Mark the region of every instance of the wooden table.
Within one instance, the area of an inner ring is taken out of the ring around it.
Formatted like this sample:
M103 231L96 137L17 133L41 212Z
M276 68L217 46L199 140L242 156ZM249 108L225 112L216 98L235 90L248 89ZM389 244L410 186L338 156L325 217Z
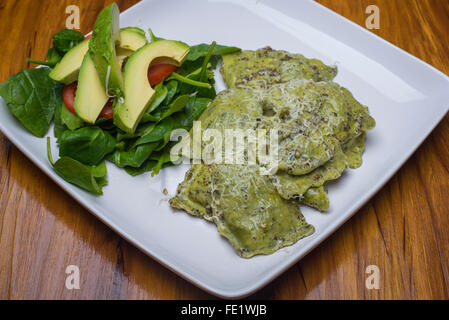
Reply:
M315 250L252 298L295 299L449 299L449 119L447 115L424 143L391 181L346 224ZM0 299L185 299L208 298L212 297L171 272L142 253L95 218L48 178L0 133ZM445 0L365 0L359 1L319 0L322 4L365 27L365 7L375 3L380 9L380 30L373 31L378 35L449 74L449 2ZM0 23L1 45L0 82L29 65L23 59L28 56L43 60L53 34L64 27L66 18L65 9L68 4L77 4L81 10L81 32L91 31L96 16L109 1L69 1L0 0ZM68 290L65 286L67 265L79 265L81 276L80 290ZM365 286L367 265L378 265L380 272L380 290L367 290ZM122 10L134 4L135 0L117 1Z

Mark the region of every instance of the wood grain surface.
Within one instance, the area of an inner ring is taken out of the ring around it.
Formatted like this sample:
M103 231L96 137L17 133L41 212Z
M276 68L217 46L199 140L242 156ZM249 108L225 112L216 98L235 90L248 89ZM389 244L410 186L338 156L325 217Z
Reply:
M447 115L424 143L383 189L348 222L320 246L273 282L250 298L287 299L449 299L449 119ZM48 178L0 133L0 299L204 299L213 297L187 282L142 253L90 214ZM380 8L380 29L372 32L449 74L449 0L319 0L322 4L365 27L365 8L373 3ZM74 3L81 8L81 31L86 34L92 27L97 14L110 1L42 0L0 0L0 41L1 45L0 82L29 66L23 59L29 56L38 59L44 59L53 34L65 26L65 7ZM81 290L67 290L65 268L70 264L78 265L81 273ZM365 270L368 265L378 265L380 272L380 290L368 290L365 286ZM117 2L122 11L134 4L135 0L122 0Z

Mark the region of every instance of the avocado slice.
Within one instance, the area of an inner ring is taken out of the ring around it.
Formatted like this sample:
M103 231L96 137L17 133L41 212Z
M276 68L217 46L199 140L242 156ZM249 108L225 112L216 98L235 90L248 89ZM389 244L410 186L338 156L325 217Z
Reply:
M120 43L119 10L116 3L112 3L112 4L103 9L98 16L94 26L92 37L89 43L89 54L90 54L101 81L103 85L111 95L122 96L123 88L123 79L119 62L116 55L115 45Z
M80 68L78 80L78 86L74 106L77 115L87 123L95 123L104 106L109 98L105 88L100 79L90 54L86 54ZM125 28L120 31L123 47L117 47L117 50L126 50L126 53L123 59L134 51L148 42L142 29L134 28Z
M121 29L120 32L121 41L120 46L116 47L116 53L118 62L121 69L124 59L129 56L135 51L144 45L148 43L145 33L142 29L135 27L127 27Z
M67 52L61 60L53 69L49 74L49 77L56 81L61 82L65 84L69 84L77 80L78 75L80 67L84 57L88 50L88 46L89 40L84 40Z
M117 50L126 50L135 51L144 45L148 43L145 33L142 29L135 27L120 28L120 37L121 39L119 47Z
M53 80L61 82L65 84L69 84L77 80L79 71L85 55L88 50L89 40L86 39L66 53L63 58L54 68L49 75ZM117 55L121 61L128 56L134 51L146 44L148 42L144 31L135 27L129 27L120 29L121 45L116 47Z
M79 73L78 80L78 84L74 104L74 108L77 115L87 123L95 123L96 120L109 98L101 81L96 69L93 61L90 55L86 54L84 57Z
M114 107L114 124L126 132L133 133L135 130L142 116L151 102L155 92L151 87L148 80L147 72L151 63L156 61L159 63L163 62L170 63L180 66L185 59L189 51L189 46L182 42L169 40L159 40L145 45L130 55L124 69L124 101L117 101Z

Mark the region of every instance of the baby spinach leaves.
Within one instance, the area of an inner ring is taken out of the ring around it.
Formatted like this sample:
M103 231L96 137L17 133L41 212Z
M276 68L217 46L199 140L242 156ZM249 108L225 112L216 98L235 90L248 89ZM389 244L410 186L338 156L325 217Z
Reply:
M98 165L105 157L105 156L114 151L116 144L115 139L113 136L96 126L88 126L72 131L69 130L64 132L58 140L59 146L59 155L62 157L69 157L79 161L87 165Z
M84 121L69 111L68 110L62 101L55 109L54 124L54 134L56 138L60 138L63 133L67 130L75 130L86 125Z
M53 47L47 51L47 64L50 66L54 66L62 59L63 55L63 54Z
M143 135L139 138L133 143L133 146L137 146L143 144L160 141L164 139L164 135L168 132L170 132L174 129L175 125L175 120L171 117L165 119L153 127L152 130Z
M201 115L208 106L211 101L213 101L209 98L201 97L191 97L187 103L184 112L185 117L184 117L182 122L181 123L181 127L190 129L193 125L193 121L198 120Z
M168 94L168 90L167 86L164 86L163 83L159 83L155 88L155 95L153 100L147 110L146 113L150 113L158 107L166 98ZM173 90L176 91L176 89ZM170 94L173 95L173 93Z
M189 53L186 59L188 61L194 61L202 57L205 57L207 54L211 45L203 43L193 46L191 46L190 49ZM219 45L216 45L213 50L212 55L223 55L237 52L241 51L241 49L236 47Z
M0 95L5 101L9 110L22 124L26 128L33 134L39 137L43 137L47 132L54 115L56 107L62 102L62 91L63 85L53 80L48 76L50 68L38 68L36 69L26 69L11 77L6 81L0 84Z
M174 80L170 80L166 85L167 90L167 94L163 102L165 104L169 104L173 98L177 91L178 86L178 82Z
M66 125L69 130L75 130L85 125L85 122L80 118L72 113L66 108L64 104L63 103L61 110L61 119L62 123Z
M107 183L106 177L107 173L105 162L103 161L96 166L89 166L69 157L64 156L54 162L52 157L50 145L50 139L48 136L47 141L47 153L49 162L51 163L55 171L66 181L92 193L98 195L103 194L102 189Z
M62 53L62 55L63 55L68 52L68 51L79 43L84 40L84 35L76 30L64 29L56 33L53 37L53 46L58 53Z
M183 109L187 103L189 99L189 95L181 95L174 99L172 103L157 110L153 115L156 119L156 123Z
M157 161L156 160L152 160L148 159L150 160L145 161L141 166L136 168L134 167L126 167L124 168L126 172L132 176L136 176L142 174L146 172L153 171L157 163Z
M115 163L119 167L123 168L128 166L131 167L138 168L148 159L152 152L156 149L159 144L158 142L153 142L131 147L128 151L118 149L112 154L107 157L107 159Z
M191 78L187 77L185 77L175 72L173 72L169 79L170 80L176 80L183 83L187 84L191 86L197 87L210 89L212 85L207 82L196 81Z
M158 158L157 162L153 170L152 175L152 176L157 175L162 168L168 166L171 162L170 154L169 150L166 150L166 151L159 155Z
M56 138L59 138L65 130L67 130L66 126L62 123L61 118L61 111L64 106L65 109L64 103L61 103L57 105L55 109L54 120L54 134Z

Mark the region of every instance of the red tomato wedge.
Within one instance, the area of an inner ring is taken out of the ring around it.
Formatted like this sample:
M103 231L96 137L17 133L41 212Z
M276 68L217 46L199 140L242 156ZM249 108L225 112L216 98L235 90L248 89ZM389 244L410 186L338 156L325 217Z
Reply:
M171 64L155 64L157 65L150 66L148 69L148 79L151 86L153 86L161 82L169 76L172 72L176 70L176 66Z
M76 115L76 113L74 109L74 103L76 92L77 86L77 82L74 82L70 84L65 86L63 90L63 100L66 107L69 111L75 115Z
M76 94L77 86L77 82L74 82L70 84L65 86L63 90L63 100L66 107L69 111L75 115L76 115L76 113L74 107L74 102ZM113 118L113 112L112 99L109 99L103 108L98 118L102 118L109 119Z
M153 86L161 82L169 76L172 72L176 70L176 66L171 64L155 64L157 65L150 66L148 70L148 79L151 86ZM71 113L76 114L74 107L74 102L76 94L77 86L77 81L65 86L63 92L63 97L64 103L66 107ZM113 112L112 99L109 99L98 117L102 118L109 119L113 118ZM87 36L87 38L91 36Z
M103 108L99 116L99 118L112 119L113 117L113 100L111 99L110 98Z
M88 39L92 37L92 33L84 37L84 39Z

